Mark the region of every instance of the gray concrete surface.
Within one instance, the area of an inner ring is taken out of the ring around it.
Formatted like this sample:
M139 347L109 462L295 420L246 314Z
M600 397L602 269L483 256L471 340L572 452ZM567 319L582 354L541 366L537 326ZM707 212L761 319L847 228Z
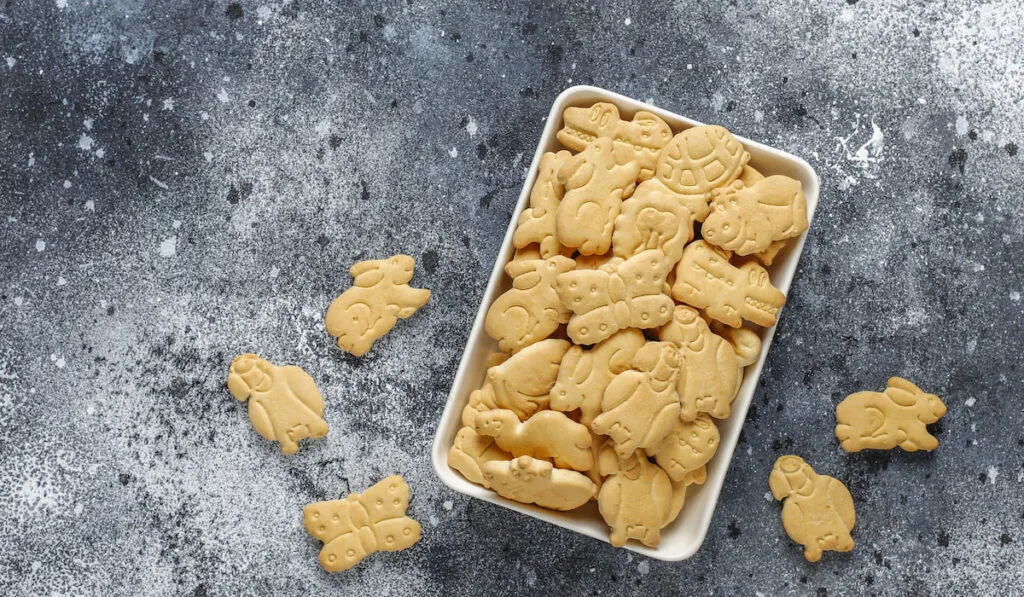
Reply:
M0 591L7 595L66 594L129 595L347 594L358 595L629 594L802 595L1010 594L1024 583L1024 431L1022 427L1022 177L1024 134L1024 6L1014 0L925 2L754 0L723 2L404 2L8 0L0 3ZM564 87L597 84L804 156L823 177L821 200L795 283L705 545L694 559L681 563L656 562L456 494L441 486L430 470L428 448L485 283L550 103ZM409 512L424 523L423 540L412 550L373 557L349 573L328 575L315 562L319 545L299 525L303 505L360 490L391 472L405 475L415 495ZM246 350L309 369L326 397L331 433L288 459L254 433L223 385L229 359ZM434 300L360 360L343 356L322 330L322 313L346 286L351 262L402 251L420 260L416 283L434 290ZM844 454L831 434L834 404L855 389L880 388L897 373L944 397L949 407L935 454ZM784 534L765 482L773 460L790 451L848 483L858 507L855 551L810 566Z

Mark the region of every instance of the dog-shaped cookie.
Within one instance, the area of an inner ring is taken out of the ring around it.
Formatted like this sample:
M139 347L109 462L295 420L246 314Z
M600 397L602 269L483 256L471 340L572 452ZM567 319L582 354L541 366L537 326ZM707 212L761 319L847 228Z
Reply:
M800 457L786 454L777 460L769 477L769 485L775 500L783 500L782 519L784 527L790 538L804 546L806 559L811 562L820 561L823 552L828 550L844 552L852 550L855 545L850 533L855 525L856 517L852 497L846 487L839 481L829 476L820 475Z

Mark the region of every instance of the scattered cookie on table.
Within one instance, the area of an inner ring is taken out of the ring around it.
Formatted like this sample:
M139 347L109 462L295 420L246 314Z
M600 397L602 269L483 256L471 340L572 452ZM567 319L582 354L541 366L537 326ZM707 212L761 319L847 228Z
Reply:
M587 476L579 472L556 468L549 462L532 458L528 456L522 456L509 461L492 461L484 464L484 477L487 482L498 494L521 503L534 504L556 510L572 510L586 503L596 493L596 486Z
M319 558L322 567L331 573L350 569L369 555L379 551L397 551L409 548L419 540L421 535L421 524L405 515L410 499L410 491L402 476L389 476L371 487L362 494L352 493L344 499L310 504L304 508L303 523L309 533L324 543Z
M409 287L408 283L413 277L415 262L412 257L405 255L394 255L390 259L359 262L352 266L350 273L354 279L353 285L332 302L326 314L325 323L328 334L337 337L338 346L356 356L366 355L374 342L393 328L399 319L408 318L429 301L431 294L429 290Z
M913 383L903 378L893 377L888 380L888 386L883 393L866 391L851 394L838 405L836 411L837 423L835 433L845 451L856 452L865 449L888 450L898 446L907 451L925 450L930 451L938 448L938 440L928 432L926 425L934 423L946 414L947 408L938 396L926 393Z
M801 457L786 454L776 461L769 477L769 485L775 500L783 500L782 519L785 530L791 539L804 546L806 559L811 562L820 561L823 551L851 551L855 545L850 533L854 527L856 517L852 497L845 485L832 477L818 474Z
M242 354L231 361L227 383L230 393L241 402L248 401L248 413L253 428L264 438L279 442L282 453L292 454L298 451L298 441L305 438L320 438L328 433L328 425L323 418L324 402L314 380L301 368L294 366L277 366L253 354Z

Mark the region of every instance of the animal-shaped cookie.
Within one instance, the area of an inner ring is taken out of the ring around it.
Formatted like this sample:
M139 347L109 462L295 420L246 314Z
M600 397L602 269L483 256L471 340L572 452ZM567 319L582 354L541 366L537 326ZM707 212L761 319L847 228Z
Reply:
M731 414L731 403L739 390L742 370L738 362L732 345L711 331L708 325L697 310L687 305L676 305L673 320L659 329L659 339L677 345L680 355L680 371L678 387L680 406L680 416L683 420L693 421L699 412L705 412L718 419L725 419Z
M484 477L491 488L504 497L523 503L534 504L556 510L572 510L585 504L596 493L596 486L588 477L579 472L555 468L550 462L534 459L528 456L522 456L509 461L494 461L484 464Z
M556 285L558 294L563 304L573 312L567 331L574 343L582 345L594 344L609 337L620 329L659 327L671 318L673 301L663 293L666 277L671 267L664 255L659 250L648 250L617 264L611 263L599 269L568 272L559 276Z
M370 350L374 341L392 329L399 319L409 318L431 298L430 290L413 288L408 285L414 273L415 262L412 257L405 255L396 255L385 260L363 261L351 266L350 273L354 279L353 285L332 302L326 314L325 323L327 333L337 337L338 346L356 356L362 356Z
M624 202L616 219L612 239L612 245L615 256L627 259L647 249L658 249L665 255L671 266L680 260L684 246L693 238L693 215L688 208L679 201L678 197L672 194L653 191L650 185L641 184L630 199Z
M530 194L530 206L521 213L513 238L513 245L521 250L533 243L538 243L541 257L547 259L561 253L562 249L556 234L556 214L558 206L564 194L563 184L558 180L558 172L573 156L569 151L549 152L542 155L536 180Z
M504 461L510 459L511 455L499 448L495 442L494 438L476 433L471 427L463 427L457 434L453 444L448 453L448 465L459 472L469 481L487 487L482 468L487 462L498 460Z
M609 251L615 218L619 215L622 200L627 199L634 191L640 164L635 160L619 163L613 151L613 141L609 138L598 138L581 153L576 155L561 168L560 177L564 182L566 192L558 207L556 217L556 231L559 242L564 246L575 248L583 255L603 254Z
M673 487L668 475L659 467L649 461L642 451L623 463L627 468L614 472L604 480L598 498L599 511L606 522L611 528L610 542L613 546L623 547L628 539L637 539L647 546L656 547L660 541L660 530L674 518Z
M607 387L602 402L602 413L594 418L590 428L596 433L610 436L615 445L615 450L621 458L626 458L638 450L656 448L666 437L679 417L680 409L677 387L680 362L679 351L674 344L667 342L649 342L634 355L634 369L617 375Z
M598 102L589 107L568 107L563 114L564 127L556 134L559 141L565 146L575 151L582 152L599 137L607 137L613 140L616 153L622 161L636 160L640 165L639 179L646 179L652 175L661 150L672 138L671 128L659 116L647 111L638 111L631 121L622 120L616 105L604 102Z
M497 409L479 413L476 417L474 428L478 434L493 437L498 447L516 457L524 455L539 459L552 459L556 467L584 471L592 469L594 462L591 447L591 435L588 428L572 420L563 413L549 410L540 411L521 422L514 412L506 409Z
M711 321L709 325L712 332L732 344L739 367L746 367L757 361L760 355L762 345L762 341L757 332L745 327L734 328L717 321Z
M330 572L344 571L351 568L376 551L397 551L409 548L419 540L421 533L421 524L405 515L411 492L402 477L396 475L384 479L361 494L354 492L342 500L319 502L306 506L303 513L303 523L309 533L324 543L319 558L322 567Z
M512 287L498 297L490 307L485 317L485 329L489 336L497 340L502 352L513 354L527 346L550 336L559 326L569 320L572 311L563 306L555 289L555 282L558 275L572 270L576 265L572 259L559 255L546 259L514 259L506 264L505 271L512 279Z
M323 420L324 402L314 380L301 368L294 366L277 366L253 354L243 354L232 360L226 384L232 396L243 402L248 401L248 414L253 427L264 438L279 442L283 454L294 454L298 449L298 440L322 437L328 433L328 424Z
M766 251L771 248L773 243L799 235L808 228L807 208L800 181L785 176L775 175L763 179L749 187L739 180L711 192L711 212L701 228L702 237L708 242L741 255L748 255Z
M744 166L748 163L750 156L739 141L725 128L715 125L706 125L691 128L679 133L669 142L661 153L656 169L656 177L671 190L685 196L698 197L706 201L712 189L726 185L739 177Z
M836 551L845 552L853 549L854 543L850 533L855 525L855 510L852 498L847 488L839 481L829 476L820 475L800 457L786 454L776 461L769 478L769 485L775 500L784 500L782 511L782 521L786 532L791 539L804 546L806 559L811 562L820 561L823 551Z
M714 456L720 441L720 435L716 425L706 414L700 414L692 421L677 420L669 433L659 445L649 452L674 483L705 477L705 464Z
M646 342L642 333L635 329L620 330L588 351L574 344L563 356L556 381L551 390L549 406L553 410L566 412L579 409L579 422L587 427L601 411L601 404L606 387L616 375L631 368L634 355Z
M498 409L509 409L524 421L537 411L547 407L551 389L557 379L560 363L570 344L567 340L548 339L529 346L500 364L488 369L485 382L481 389L472 393L463 414L463 421L469 426L474 425L476 412Z
M888 386L884 393L864 391L851 394L839 404L836 410L837 422L835 433L845 451L855 452L865 449L887 450L898 446L907 451L925 450L930 451L938 447L938 440L928 432L926 425L936 422L947 413L947 408L938 396L924 392L917 386L904 378L895 377L888 379Z
M677 300L704 310L705 314L732 327L740 327L744 319L768 328L775 324L779 311L785 303L785 295L771 284L768 273L764 268L754 263L746 263L739 267L729 264L729 254L699 239L688 245L684 250L682 259L676 267L672 293Z

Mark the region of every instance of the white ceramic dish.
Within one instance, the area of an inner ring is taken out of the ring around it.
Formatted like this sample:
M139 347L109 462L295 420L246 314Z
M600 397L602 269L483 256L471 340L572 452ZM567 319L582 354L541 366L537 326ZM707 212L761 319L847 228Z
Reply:
M487 357L497 350L497 344L484 332L484 319L487 309L498 296L511 286L502 268L513 255L512 236L522 210L528 206L529 194L537 174L538 164L543 153L561 148L556 139L556 132L561 128L564 109L570 106L588 106L597 101L611 102L618 107L623 118L628 120L636 111L645 110L658 114L677 132L701 123L596 87L577 86L567 89L557 97L552 107L475 320L435 437L432 453L433 468L443 483L460 493L496 504L574 531L608 542L609 530L593 502L582 508L569 512L557 512L505 499L494 492L469 482L448 466L447 454L461 425L461 412L471 392L480 387L485 374ZM691 486L680 517L662 531L660 546L651 549L634 541L627 542L627 549L658 559L672 561L683 560L693 555L703 543L749 406L775 331L775 327L761 330L763 346L759 360L747 368L730 418L719 423L721 437L719 449L707 466L707 479L704 486ZM801 180L807 203L808 219L812 219L819 193L819 180L814 170L803 159L736 135L751 154L750 164L765 175L782 174ZM789 290L807 233L791 241L769 269L772 283L786 294Z

